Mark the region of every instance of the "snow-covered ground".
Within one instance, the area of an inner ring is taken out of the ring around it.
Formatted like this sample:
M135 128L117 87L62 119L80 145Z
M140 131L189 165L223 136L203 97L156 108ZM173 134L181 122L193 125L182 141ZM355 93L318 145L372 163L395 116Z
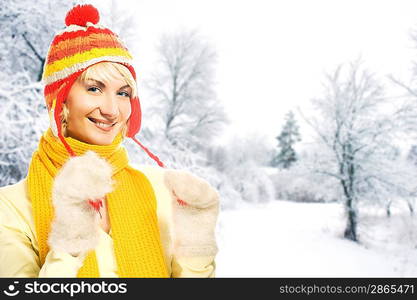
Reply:
M298 203L279 200L259 205L246 205L240 209L222 211L219 217L218 232L219 252L216 259L217 267L216 277L417 277L417 216L411 217L407 210L393 211L391 218L387 218L382 210L362 209L359 229L361 243L354 243L343 238L345 223L343 208L339 203Z

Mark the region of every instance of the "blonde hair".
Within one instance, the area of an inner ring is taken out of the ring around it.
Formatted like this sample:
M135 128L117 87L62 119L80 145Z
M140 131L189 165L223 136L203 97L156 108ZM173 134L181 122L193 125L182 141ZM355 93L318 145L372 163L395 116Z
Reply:
M77 80L84 82L89 79L93 79L98 80L104 82L108 82L115 79L121 79L125 81L129 86L132 90L131 98L137 97L137 87L136 82L128 68L121 64L112 62L101 62L90 67L81 74ZM65 103L64 103L62 111L60 116L61 118L61 127L63 135L66 136L66 130L68 126L68 121L69 111ZM127 124L125 124L121 131L124 138L127 132Z

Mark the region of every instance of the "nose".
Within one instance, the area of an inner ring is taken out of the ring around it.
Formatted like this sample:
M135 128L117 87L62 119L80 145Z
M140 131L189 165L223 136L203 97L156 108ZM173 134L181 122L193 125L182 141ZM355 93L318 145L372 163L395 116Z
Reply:
M117 100L116 96L112 95L106 95L103 100L100 106L100 111L102 115L109 119L114 119L118 117L119 113L119 109Z

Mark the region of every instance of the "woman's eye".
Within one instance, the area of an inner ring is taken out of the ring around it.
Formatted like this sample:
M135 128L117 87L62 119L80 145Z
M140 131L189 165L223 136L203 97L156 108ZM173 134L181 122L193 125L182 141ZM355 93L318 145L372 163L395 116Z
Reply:
M130 99L130 94L128 92L122 91L118 93L120 95L124 97L129 97Z
M97 92L101 90L97 87L94 86L90 87L87 89L88 91Z

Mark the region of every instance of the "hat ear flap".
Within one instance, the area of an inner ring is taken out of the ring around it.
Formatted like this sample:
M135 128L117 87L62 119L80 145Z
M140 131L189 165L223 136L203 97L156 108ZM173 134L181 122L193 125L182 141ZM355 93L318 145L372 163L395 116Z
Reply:
M127 137L133 137L139 132L141 125L141 111L140 102L138 97L133 97L135 98L131 98L130 103L131 101L131 115L128 123Z

